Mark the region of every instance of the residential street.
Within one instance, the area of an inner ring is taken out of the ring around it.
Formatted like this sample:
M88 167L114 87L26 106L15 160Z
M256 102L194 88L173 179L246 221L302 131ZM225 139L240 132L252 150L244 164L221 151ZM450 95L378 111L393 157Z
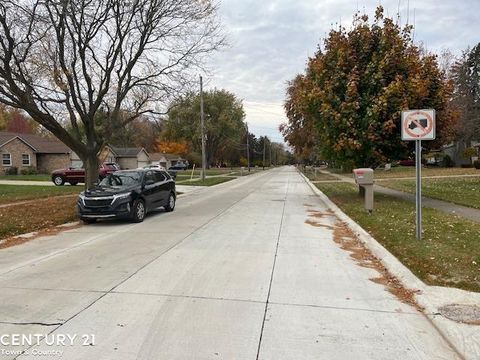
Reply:
M44 343L29 349L29 354L16 356L14 352L28 347L0 345L0 359L166 359L263 359L267 360L374 359L457 359L456 355L426 317L411 306L401 302L381 284L370 280L380 276L375 269L359 265L334 239L334 227L337 221L293 167L282 167L190 193L178 199L177 207L173 213L157 212L139 224L112 222L85 226L0 251L0 334L43 334L77 336L73 346L58 344L50 346ZM43 352L58 350L60 355L38 356L32 350Z

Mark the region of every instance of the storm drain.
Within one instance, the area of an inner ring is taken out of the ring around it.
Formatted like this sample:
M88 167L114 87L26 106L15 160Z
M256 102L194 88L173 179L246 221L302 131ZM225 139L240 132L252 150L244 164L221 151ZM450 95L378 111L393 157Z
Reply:
M440 314L445 317L449 319L457 322L476 325L480 325L480 307L473 305L468 305L450 304L440 307L439 310Z

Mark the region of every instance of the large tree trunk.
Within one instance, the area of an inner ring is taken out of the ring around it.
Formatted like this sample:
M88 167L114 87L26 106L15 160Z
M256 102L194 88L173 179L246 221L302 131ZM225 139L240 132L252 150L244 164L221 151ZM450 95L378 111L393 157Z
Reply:
M85 167L86 172L85 177L85 188L86 190L92 188L98 180L99 176L99 161L96 152L94 153L89 153L86 159L83 159Z

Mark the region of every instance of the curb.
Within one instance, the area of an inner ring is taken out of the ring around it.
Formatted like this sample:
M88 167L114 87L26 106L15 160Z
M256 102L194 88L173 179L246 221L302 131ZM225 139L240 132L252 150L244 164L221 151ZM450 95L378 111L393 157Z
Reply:
M413 290L419 290L420 294L425 292L427 285L417 278L413 273L357 223L346 214L310 181L303 173L299 171L300 175L313 191L333 212L341 221L345 222L357 237L381 262L402 284L405 288ZM424 308L424 315L455 352L463 359L468 359L467 355L456 346L456 341L449 336L449 332L447 326L440 321L443 317L438 318L438 309L425 298L415 295L415 299L420 306Z

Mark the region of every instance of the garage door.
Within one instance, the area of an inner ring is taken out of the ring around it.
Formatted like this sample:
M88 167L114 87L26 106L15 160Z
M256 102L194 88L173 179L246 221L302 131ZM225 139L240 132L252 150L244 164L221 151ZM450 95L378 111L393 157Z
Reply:
M138 168L143 168L145 166L149 165L148 161L138 161Z

